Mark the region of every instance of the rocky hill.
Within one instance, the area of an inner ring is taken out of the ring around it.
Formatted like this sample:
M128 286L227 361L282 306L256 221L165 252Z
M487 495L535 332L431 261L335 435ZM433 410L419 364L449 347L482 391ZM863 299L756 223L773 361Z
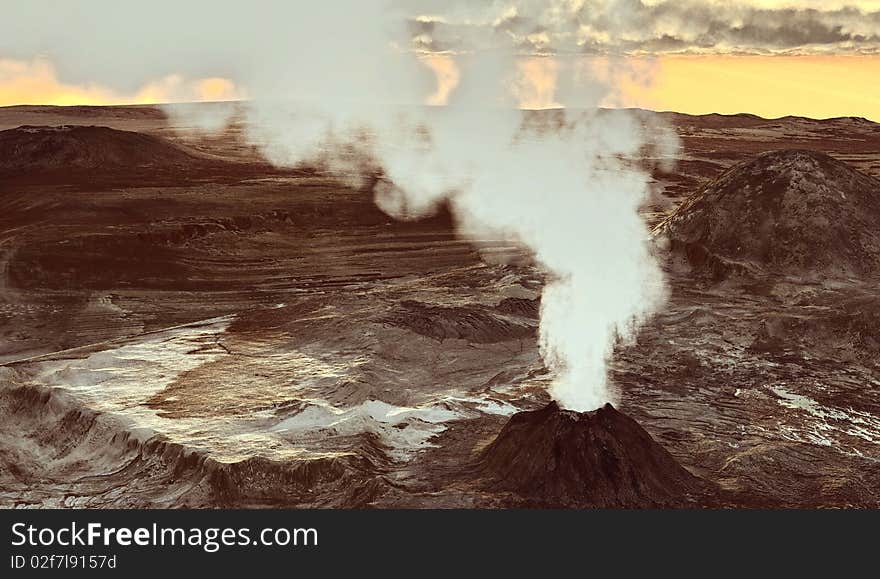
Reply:
M719 280L737 274L773 274L803 277L873 277L880 274L880 182L825 154L802 150L783 150L762 154L750 161L734 166L683 203L676 211L655 229L655 234L668 238L672 251L685 259L696 272Z

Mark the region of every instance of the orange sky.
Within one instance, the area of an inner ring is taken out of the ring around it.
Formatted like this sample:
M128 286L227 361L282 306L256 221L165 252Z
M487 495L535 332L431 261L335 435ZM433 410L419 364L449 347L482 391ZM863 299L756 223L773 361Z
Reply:
M671 110L696 114L715 112L726 113L750 112L765 117L796 115L818 118L841 116L862 116L880 122L880 56L665 56L658 60L652 83L647 86L628 85L623 88L622 104L660 110Z
M634 62L638 67L651 69L650 82L643 85L621 79L618 94L604 104L676 111L697 114L714 112L727 113L749 112L766 117L797 115L821 118L836 116L862 116L880 122L880 56L667 56L654 58L650 68L647 60ZM0 106L18 104L112 104L181 101L230 100L245 97L245 91L228 78L185 79L174 75L146 81L140 89L129 94L121 94L104 86L64 83L50 63L41 60L19 61L0 59ZM437 75L438 89L429 99L430 104L442 104L459 80L457 70L448 59L442 57L429 64ZM542 98L552 104L552 92L547 93L546 84L553 79L547 76L556 66L531 67L527 62L522 68L526 76L535 73L540 92L520 98L525 106L534 106Z
M231 80L217 77L190 79L174 74L156 79L147 79L140 88L129 93L120 92L96 83L80 84L65 82L60 79L54 66L48 61L41 59L25 61L0 58L0 106L24 104L75 105L113 104L151 104L167 102L234 100L242 97L243 93Z

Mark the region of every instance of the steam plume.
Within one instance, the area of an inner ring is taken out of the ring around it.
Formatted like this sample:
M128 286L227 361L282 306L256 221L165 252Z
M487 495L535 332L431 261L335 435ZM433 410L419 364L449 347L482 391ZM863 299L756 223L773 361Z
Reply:
M254 100L249 106L249 134L275 163L290 164L318 160L356 178L364 169L381 167L385 179L376 190L376 204L391 215L405 220L430 213L441 201L448 201L456 214L460 234L473 239L504 238L527 246L548 276L542 299L539 339L542 358L553 376L552 395L563 407L588 411L614 398L607 377L607 364L616 340L630 337L634 329L662 303L664 288L661 272L649 250L647 230L637 212L648 191L648 178L633 162L645 151L646 131L638 117L624 111L600 111L597 107L609 88L595 78L590 65L573 58L518 57L514 48L425 57L410 49L405 24L415 16L371 2L352 2L353 13L340 20L338 10L329 10L285 36L304 45L286 47L286 55L294 55L275 69L268 60L264 73L244 83ZM570 108L524 114L521 108L559 107ZM439 108L416 106L412 103L447 104ZM387 24L383 29L374 25L377 19Z

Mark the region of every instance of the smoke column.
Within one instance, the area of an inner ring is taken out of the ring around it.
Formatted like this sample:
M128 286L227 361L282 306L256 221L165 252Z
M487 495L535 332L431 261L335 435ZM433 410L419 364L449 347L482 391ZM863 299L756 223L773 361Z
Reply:
M381 168L385 178L376 189L377 206L396 218L409 219L429 214L444 200L453 208L462 236L475 240L500 237L526 246L547 275L542 297L539 342L541 355L553 378L550 395L564 407L581 411L594 409L614 398L607 367L616 341L630 338L638 325L664 301L664 279L648 245L648 232L637 211L648 192L648 176L633 163L646 149L646 129L636 115L623 111L599 111L597 106L611 88L597 78L594 66L584 58L520 56L514 47L499 45L444 54L421 54L412 49L410 24L416 16L385 2L360 1L310 6L308 22L291 23L282 38L269 37L252 74L243 84L253 98L247 112L248 137L276 164L320 163L355 180L367 170ZM521 108L567 108L525 115Z

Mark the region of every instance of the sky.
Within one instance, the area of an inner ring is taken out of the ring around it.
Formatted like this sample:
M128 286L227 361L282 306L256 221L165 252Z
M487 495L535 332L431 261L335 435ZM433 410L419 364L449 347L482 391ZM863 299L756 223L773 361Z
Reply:
M450 100L472 55L513 49L521 60L520 70L530 81L519 102L525 109L559 106L561 69L583 69L609 77L613 89L600 104L697 113L752 113L767 117L798 115L814 117L859 116L880 120L880 0L466 0L387 0L380 12L362 9L355 0L328 0L324 2L175 2L164 0L142 3L90 0L73 3L35 0L6 7L0 46L0 104L113 104L246 99L267 94L281 99L300 69L310 69L302 78L333 75L334 60L358 49L351 41L352 26L362 26L398 53L416 55L431 73L436 86L424 102L441 106ZM340 52L327 59L327 47L297 40L308 27L323 31L328 39L339 38ZM278 91L257 69L279 70ZM371 62L359 67L381 80L380 64Z

